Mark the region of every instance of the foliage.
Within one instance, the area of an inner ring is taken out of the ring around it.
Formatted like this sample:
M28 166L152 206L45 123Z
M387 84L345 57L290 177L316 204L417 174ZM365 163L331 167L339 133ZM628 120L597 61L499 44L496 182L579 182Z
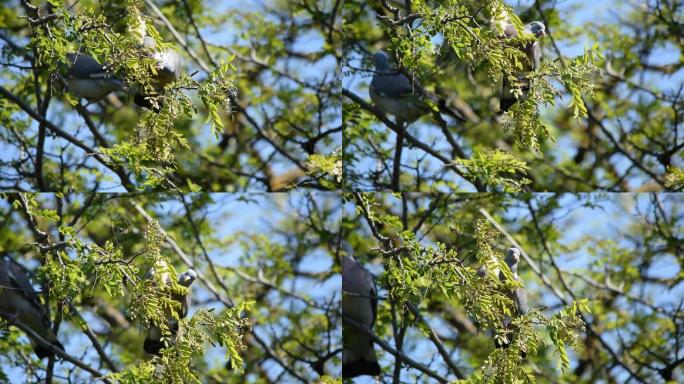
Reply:
M344 229L360 263L377 275L379 303L374 333L395 349L391 350L374 344L386 380L397 375L402 382L443 382L438 376L457 383L521 383L554 381L580 383L612 380L643 383L681 381L683 373L678 342L684 334L674 325L681 321L680 278L676 243L683 224L681 196L598 194L563 195L541 194L466 194L354 193L345 195L350 214L344 218ZM526 290L530 311L523 316L514 316L510 329L501 325L515 313L510 291L520 286ZM513 241L523 253L518 270L521 282L515 282L502 256ZM495 343L510 343L509 348L495 348ZM408 363L396 350L413 360ZM484 267L484 273L476 273L477 267ZM499 272L508 278L501 281Z
M329 242L338 231L339 203L325 196L299 195L283 202L284 196L234 195L136 195L94 194L88 195L6 194L0 202L0 215L6 218L0 226L0 251L28 268L41 286L51 322L67 353L113 382L129 383L150 382L178 383L216 381L228 383L251 381L253 372L263 369L262 383L284 380L313 381L320 376L339 377L341 359L335 351L341 337L335 325L339 316L339 296L331 293L329 280L334 277ZM49 366L36 359L22 331L4 325L0 335L1 371L13 381L52 378L53 382L80 382L93 380L90 373L73 367L69 361L59 359ZM160 328L166 346L158 357L143 354L143 340L150 324ZM177 283L175 276L189 268L190 262L200 277L189 289ZM187 317L181 319L177 297L192 293L192 309ZM227 232L224 224L241 210L248 213L236 218L237 226ZM291 287L290 283L327 288L316 291ZM170 329L169 318L178 320L177 330Z
M643 191L675 189L669 169L681 168L681 95L678 85L683 70L674 48L681 45L679 34L664 31L680 31L682 7L673 6L669 0L640 5L622 1L610 2L619 12L603 12L591 2L575 0L561 3L549 0L511 7L514 2L461 0L439 1L345 1L344 19L345 60L343 70L345 162L351 190L386 190L396 168L402 171L400 191L498 191L497 183L481 183L478 177L447 165L480 159L497 149L508 154L508 161L499 163L495 170L500 173L522 161L529 170L529 191ZM397 69L418 79L437 99L444 124L429 113L408 127L415 140L405 141L399 169L393 165L398 152L394 133L380 121L366 95L373 68L369 58L378 50L388 51ZM523 32L523 25L536 19L546 25L547 36L538 40L544 56L538 69L531 71L525 48L535 38ZM517 102L504 114L498 109L504 78ZM516 38L502 38L503 26L511 22L519 32Z
M315 177L321 178L320 182L330 189L339 188L341 184L343 175L342 170L341 148L337 148L330 156L315 154L310 156L306 164L309 170L309 174ZM333 179L330 181L323 179L327 174Z
M666 177L666 183L668 187L674 190L681 191L684 187L684 170L677 168L672 167L668 170L670 171Z
M490 186L494 189L499 189L506 192L512 192L521 191L524 186L532 182L524 176L528 169L527 165L522 161L507 153L499 150L495 150L490 152L476 152L472 159L456 159L455 166L459 165L463 167L468 178L480 180L485 185Z
M27 1L9 0L0 19L4 42L0 75L5 81L0 96L2 104L0 146L9 156L0 162L0 171L9 176L0 184L0 189L53 191L86 190L148 191L157 190L197 191L272 190L291 183L319 188L335 188L334 177L305 177L305 162L309 156L330 153L341 144L334 70L336 14L332 2L273 2L241 8L241 2L226 2L223 13L217 14L212 2L184 1L178 4L132 0L110 2L82 1L75 4L54 0L41 7ZM67 53L77 51L91 55L124 83L125 92L118 92L97 103L79 99L66 89ZM182 56L182 75L150 101L160 113L133 106L133 93L157 94L151 74L157 73L156 63L141 46L144 36L154 38L157 53L171 48ZM229 29L240 33L215 34ZM288 173L290 169L299 169L300 173Z

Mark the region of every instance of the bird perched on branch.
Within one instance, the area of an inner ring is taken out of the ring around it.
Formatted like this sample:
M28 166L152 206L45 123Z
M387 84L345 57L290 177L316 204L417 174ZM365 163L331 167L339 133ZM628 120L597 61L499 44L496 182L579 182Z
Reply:
M539 40L546 35L546 27L542 22L534 21L525 25L523 32L534 36L535 40L524 44L521 48L528 58L523 64L522 70L516 74L517 81L523 84L521 89L525 95L529 90L529 79L525 79L529 73L537 70L541 65L542 54ZM511 84L505 75L504 75L502 96L500 100L500 110L504 112L508 111L518 100L511 89ZM505 39L515 38L519 36L518 31L513 24L506 24L503 28L503 33L502 37Z
M156 42L151 36L145 36L143 40L142 47L146 55L155 60L155 65L151 74L150 84L153 90L146 92L138 88L134 97L134 101L137 105L159 112L162 104L158 101L153 103L152 99L162 94L165 86L177 80L180 75L181 69L181 60L179 55L174 49L167 49L162 51L158 51Z
M38 335L59 349L64 350L64 348L50 328L50 322L38 297L24 269L8 256L0 259L0 315L11 323L15 321L21 322ZM35 340L29 336L33 348L38 358L51 357L55 355L53 351L41 345Z
M155 39L145 35L140 46L146 56L153 59L155 63L149 74L149 84L152 88L145 90L141 84L136 84L127 87L122 80L115 75L107 63L100 63L90 55L78 52L67 53L68 65L68 70L64 79L69 90L78 97L94 101L99 101L112 92L121 91L126 91L134 95L133 100L138 105L159 112L161 108L162 102L156 98L163 94L164 87L178 79L181 71L181 59L177 52L172 49L157 51Z
M507 294L515 303L513 317L518 317L526 314L529 310L525 288L521 287L517 287ZM518 267L521 254L517 248L513 247L508 249L505 261L511 272L512 280L522 282L522 281L518 274ZM498 348L506 348L511 345L512 338L512 334L515 330L512 325L512 317L507 317L504 321L504 327L506 334L502 342L495 340L495 346ZM501 270L499 273L499 278L502 282L507 280L506 274ZM523 351L523 359L525 355Z
M166 325L173 336L178 330L178 320L187 316L191 303L191 294L190 287L198 275L194 269L190 269L180 274L177 281L182 286L188 288L187 294L183 295L173 295L173 299L181 304L174 316L171 309L167 308L165 313L167 321ZM155 355L159 355L161 349L167 347L163 339L165 335L163 335L162 330L158 325L152 324L148 330L147 335L144 341L143 348L146 353ZM168 286L172 285L171 277L167 271L161 271L162 275L160 280ZM154 269L147 273L147 277L151 278L154 273Z
M99 63L96 59L89 55L77 52L68 52L67 56L69 68L64 78L68 88L72 93L78 97L87 99L93 101L98 101L112 92L124 90L124 83L111 72L107 63Z
M369 93L374 105L387 114L395 116L397 125L408 124L431 111L430 107L425 100L427 96L421 84L416 80L411 80L404 74L391 68L389 61L389 57L387 53L381 51L374 54L375 73L372 79L369 89Z
M447 124L440 114L441 110L460 121L466 121L463 117L446 106L446 101L436 95L425 90L418 80L409 78L406 74L391 68L388 54L382 51L374 53L374 61L375 71L369 89L369 94L374 105L384 113L395 117L395 121L397 137L392 178L392 190L399 191L400 167L405 130L408 125L427 113L432 113L434 119L450 139L451 135L447 131ZM459 157L463 157L463 153L458 152Z
M343 290L342 305L343 316L348 318L371 331L375 322L377 310L377 289L373 276L354 260L352 247L343 240L342 248L345 253L341 258L342 270L342 286ZM350 324L343 326L343 361L342 372L343 378L351 378L362 375L378 376L381 372L371 338L363 331Z

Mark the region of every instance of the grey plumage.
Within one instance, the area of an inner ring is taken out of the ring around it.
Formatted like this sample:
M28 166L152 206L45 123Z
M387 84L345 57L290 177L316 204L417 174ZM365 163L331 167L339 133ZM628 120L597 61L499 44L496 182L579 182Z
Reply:
M149 56L156 61L154 71L151 75L151 86L154 88L152 93L136 92L134 98L134 102L138 105L159 112L160 107L153 104L149 98L158 96L163 90L165 86L177 80L180 75L181 69L181 61L180 56L174 49L167 49L163 51L156 51L156 41L149 36L145 36L143 40L142 49L146 51Z
M529 310L526 293L524 287L515 287L512 292L509 292L509 297L514 301L515 305L513 316L514 317L525 315ZM522 282L518 274L518 267L521 253L517 248L513 247L508 249L505 261L511 271L513 280ZM504 328L508 331L514 331L511 325L512 318L506 318L504 321ZM510 344L510 339L502 344L497 343L497 347L508 347ZM506 277L502 270L499 273L499 277L501 281L506 281Z
M505 261L512 273L513 280L517 281L521 281L521 280L518 274L518 267L521 253L516 247L512 247L508 249ZM518 287L512 295L515 303L516 304L517 314L522 315L526 314L528 311L527 297L524 288ZM506 278L503 272L499 272L499 276L500 280L505 281Z
M343 290L342 305L343 315L372 331L377 311L377 289L373 276L354 260L352 248L343 242L343 249L346 254L341 257L342 269L342 286ZM343 325L343 378L350 378L362 375L376 376L381 373L371 338L364 332L351 325Z
M190 269L178 275L178 284L188 288L188 295L176 296L172 297L182 305L177 313L179 319L186 317L191 304L191 295L190 286L197 277L197 273L194 269ZM158 326L153 324L148 330L143 346L144 351L149 354L159 355L161 349L166 347L163 338L162 330ZM178 331L178 322L169 310L166 314L168 328L173 335ZM172 285L170 277L167 272L162 272L161 281L167 285ZM147 275L149 278L154 273L153 269Z
M538 40L544 37L546 33L546 29L544 24L538 21L534 21L525 25L524 30L527 34L532 34L537 40L525 44L522 48L528 58L523 64L523 70L516 76L520 82L525 83L525 77L530 72L536 71L541 65L541 48ZM504 78L502 96L500 100L500 109L504 112L509 110L518 100L511 91L508 79ZM503 38L511 38L518 37L518 32L512 24L509 24L504 27ZM523 84L523 93L529 92L529 84Z
M180 57L176 51L172 49L167 49L160 52L154 51L156 46L155 40L148 36L144 38L143 46L151 52L151 56L157 63L155 68L157 73L154 76L154 85L157 90L161 90L165 86L176 80L180 76L181 68L180 69L181 61Z
M69 52L67 56L69 68L65 78L68 88L73 94L79 97L94 101L100 100L108 94L112 92L123 90L124 86L123 82L114 75L108 68L106 64L99 63L91 56L83 53Z
M421 116L430 112L430 107L423 99L426 95L424 90L420 83L416 80L412 80L402 73L391 68L389 61L389 57L387 53L381 51L374 54L375 73L372 79L369 89L369 93L374 105L387 114L395 116L398 124L401 122L410 123L416 120Z
M432 110L426 102L428 95L417 80L411 80L404 74L391 68L388 54L381 51L374 54L375 73L372 79L369 89L369 94L374 105L384 113L395 116L395 123L399 131L397 131L394 160L392 175L391 188L396 191L400 190L401 159L406 126ZM443 121L438 113L434 113L437 119Z
M530 70L533 71L537 70L541 64L541 48L538 40L527 44L525 48L526 53L530 64ZM538 21L534 21L525 25L525 31L530 34L534 35L536 39L542 39L546 34L546 29L544 24Z
M24 324L44 339L63 351L64 348L50 328L50 324L40 300L23 268L17 264L10 257L3 257L0 261L0 316L7 318L10 322L17 320ZM51 350L42 346L30 337L28 337L38 358L50 357L55 354Z

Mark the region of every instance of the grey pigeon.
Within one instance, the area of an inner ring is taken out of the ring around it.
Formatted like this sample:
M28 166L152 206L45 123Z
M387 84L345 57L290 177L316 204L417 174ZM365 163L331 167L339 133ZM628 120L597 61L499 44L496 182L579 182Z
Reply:
M44 339L63 351L64 348L50 328L50 324L40 300L23 268L7 256L0 259L0 316L6 318L10 323L15 320L24 324ZM42 346L36 341L28 337L38 358L51 357L55 355L53 351Z
M545 36L546 32L545 26L542 22L534 21L526 24L524 30L526 33L534 35L537 40L527 43L522 48L526 54L528 59L523 65L523 70L517 76L520 81L523 81L527 73L535 71L540 67L542 55L539 40ZM511 91L508 79L504 78L503 83L503 89L502 96L500 100L500 110L503 112L508 111L518 100ZM504 38L513 38L518 36L518 32L512 24L509 24L504 27ZM523 93L529 92L529 85L523 84Z
M176 80L180 75L181 67L180 69L181 61L179 54L174 49L169 49L159 52L154 51L156 46L155 40L148 36L146 36L143 41L143 46L152 53L151 57L156 60L156 74L154 77L154 85L157 90L161 90L165 86Z
M400 72L391 68L389 61L389 57L387 53L381 51L374 54L375 73L372 79L369 89L369 93L374 105L387 114L395 116L397 125L407 124L413 122L423 115L429 113L431 109L424 99L426 96L425 91L418 81L412 81L407 76Z
M198 276L194 269L189 269L178 276L178 284L188 288L188 294L183 296L174 296L174 299L180 303L181 307L177 314L179 319L186 317L191 304L190 286ZM144 341L143 348L146 353L155 355L159 355L161 349L166 347L163 338L162 330L157 325L151 325L148 330L147 335ZM167 315L167 325L172 334L176 333L178 329L178 322L174 317L172 313L168 311ZM165 272L161 277L162 281L167 285L171 285L170 276ZM150 277L153 271L146 276Z
M371 330L375 322L377 309L377 289L373 276L353 259L353 251L348 243L343 242L342 247L346 254L341 257L342 271L342 286L343 290L342 305L343 315ZM344 325L343 330L343 361L342 372L343 378L351 378L363 375L377 376L381 373L371 338L364 332L351 325Z
M391 68L388 54L381 51L374 54L375 71L369 89L369 94L374 105L386 114L395 116L395 123L400 131L397 132L392 179L392 189L396 191L400 189L399 185L401 157L404 137L403 131L406 126L431 110L425 99L428 96L418 81L409 79L405 74Z
M124 85L122 81L116 77L108 69L106 64L100 64L91 56L86 54L74 52L69 52L67 56L69 63L69 68L65 80L70 91L75 95L81 98L85 98L92 101L96 101L100 100L110 93L124 89Z
M509 297L514 301L515 305L513 316L516 317L521 316L527 313L529 309L527 299L526 292L523 287L517 287L511 292L509 292ZM518 275L518 267L521 253L517 248L512 247L508 249L505 261L512 273L513 280L518 281L522 281ZM512 318L506 318L504 321L504 329L509 333L515 330L511 326ZM500 347L507 348L510 344L510 339L501 344L497 342L495 343L497 348ZM506 277L503 272L499 272L499 277L501 281L505 281Z
M155 91L147 94L137 91L134 97L134 101L137 105L159 112L159 107L153 104L149 98L158 96L163 90L165 86L175 81L180 76L181 68L181 60L179 55L174 49L168 49L160 52L156 51L156 43L154 39L149 36L144 36L142 48L156 61L155 72L152 79L151 84Z

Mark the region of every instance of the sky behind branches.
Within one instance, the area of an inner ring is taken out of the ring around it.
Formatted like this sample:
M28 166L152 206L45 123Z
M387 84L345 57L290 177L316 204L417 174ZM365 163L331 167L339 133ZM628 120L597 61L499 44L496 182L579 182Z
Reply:
M642 214L652 207L650 194L597 194L563 194L559 200L559 209L554 212L554 227L560 231L560 236L557 240L558 247L568 247L568 252L554 254L554 258L567 278L568 272L589 277L589 272L602 272L604 267L597 264L593 251L601 241L613 241L617 246L626 248L635 247L625 237L629 226L644 222ZM532 271L523 258L518 270L528 294L528 301L531 308L547 307L544 312L550 315L562 309L563 305ZM674 311L684 298L684 281L665 291L655 285L646 283L634 284L628 293L638 297L642 295L656 306ZM439 361L438 352L432 342L424 337L418 328L410 327L407 333L405 350L410 357L426 365L434 360ZM502 214L504 221L515 223L505 228L521 245L528 240L518 235L519 226L527 225L532 221L528 209L523 200L517 201L514 196L510 208ZM653 277L671 278L681 273L675 255L662 255L645 273ZM684 196L677 194L658 194L666 213L673 215L681 214L684 205ZM459 335L453 332L453 326L445 323L441 318L427 318L431 326L441 338L455 338ZM383 266L369 262L369 255L357 254L356 258L370 271L379 278L383 273ZM627 311L635 306L648 314L652 309L631 302L623 297L618 297L616 306ZM394 363L395 357L375 346L381 366ZM401 211L401 200L386 194L386 203L393 207L392 214L399 215ZM546 260L541 271L560 289L557 278ZM506 248L512 246L502 235L498 240L501 258ZM411 369L404 369L402 379L409 382L419 372ZM354 205L350 203L345 206L345 217L357 218ZM606 338L615 349L619 342L617 333L609 332ZM534 194L533 205L536 210L538 201L555 196L550 194ZM455 209L451 217L444 217L445 222L459 223L459 211ZM355 379L356 384L371 384L375 382L373 378L365 376ZM448 375L448 368L441 363L431 367L438 373ZM419 205L422 211L433 201L426 194ZM539 264L540 259L548 260L548 256L531 254L527 251L530 257ZM576 354L570 350L571 370L577 365ZM612 273L619 271L620 265L604 265ZM452 359L459 366L459 351L454 349ZM571 286L583 283L572 276L569 280ZM378 296L385 299L388 294L386 290L380 289ZM426 238L420 244L434 246L434 242ZM620 372L619 379L626 380L629 376ZM429 234L422 230L417 235L422 236ZM408 215L415 214L412 208ZM586 297L593 301L597 297ZM371 231L364 225L365 232ZM635 252L639 252L639 248L633 248ZM558 248L552 245L553 250Z
M555 8L579 35L576 41L561 40L556 42L564 56L571 57L582 55L586 49L591 49L595 41L587 34L603 24L622 24L628 12L641 5L641 1L623 0L559 0ZM372 63L368 57L354 55L346 58L347 67L343 68L342 87L369 101L368 88L372 75ZM446 168L437 160L426 155L422 149L408 146L403 150L404 164L410 164L422 160L424 176L439 175L439 178L447 181L458 182L463 191L476 192L475 188L468 182ZM443 138L432 117L428 116L408 125L409 132L422 142L427 143L439 153L450 153L450 145ZM643 80L651 84L654 90L666 93L676 92L680 84L684 83L684 71L680 70L667 77L663 77L648 73L642 78L632 78L636 82ZM550 157L561 159L573 157L576 147L570 134L558 137L558 132L553 132L554 124L547 124L558 139L555 143L548 139L545 151ZM658 58L649 64L664 64L677 63L679 59L679 49L669 43L654 51L652 57ZM567 96L563 99L556 95L555 106L541 106L542 118L549 122L559 110L567 109L570 101ZM360 158L355 163L355 172L368 174L377 170L380 165L375 158ZM535 1L510 1L506 3L511 5L519 14L534 8ZM547 37L541 41L544 57L552 60L557 56L550 41ZM629 159L623 157L614 163L615 168L623 175L632 165ZM461 146L467 148L458 134L462 123L451 120L449 126ZM645 184L650 178L643 176L631 178L630 183L634 186ZM388 132L391 138L395 136L382 122L376 121L373 127ZM393 149L395 142L392 138L381 145L385 149ZM432 40L436 51L440 50L441 38L437 38ZM437 185L431 187L437 191L448 192L450 188ZM642 92L631 96L635 98L653 98ZM360 184L353 187L363 190L373 187ZM552 36L554 32L554 25L550 25L546 28ZM608 121L609 129L616 130L620 128ZM555 86L560 89L564 88L559 82L554 80ZM414 27L419 27L420 21L414 21ZM521 20L525 23L534 20ZM627 28L621 28L627 33ZM425 129L429 125L434 127Z
M267 10L273 8L280 1L272 0L247 2L236 0L222 0L215 3L215 16L235 12L235 18L217 27L205 26L199 29L209 47L227 47L248 46L251 36L247 36L230 21L240 19L240 14L251 12L259 13L269 21L278 22ZM271 63L274 69L291 74L311 84L336 82L336 59L331 55L325 55L315 63L293 57L286 60L279 58ZM60 126L77 137L84 137L90 140L92 136L82 119L69 104L52 103L46 117L50 121L61 121ZM101 184L98 189L105 192L126 192L119 180L113 172L89 156L84 156L82 150L71 146L76 158L83 158L83 163L102 173L110 176L110 180ZM325 43L324 38L318 31L311 30L307 33L301 33L291 46L294 51L303 54L321 52ZM207 119L202 125L191 124L192 139L197 141L200 147L192 149L196 153L216 145L219 141L214 134ZM264 114L268 115L274 113L274 106L264 103L254 105L250 102L246 109L259 125L264 124ZM181 52L183 70L197 80L206 77L200 66L189 57ZM7 162L21 157L18 146L0 143L0 161ZM300 86L291 80L268 78L268 74L263 74L258 86L268 85L273 87L279 81L293 89ZM59 153L57 149L64 144L64 139L47 135L45 147L46 152ZM195 37L184 36L202 59L206 61L205 53ZM274 147L263 141L257 149L263 158L268 158L274 151ZM322 153L331 153L336 148L341 146L341 133L331 135L336 138L334 144L320 149ZM164 36L170 36L165 42L180 46L165 26L156 25L157 30ZM259 95L259 87L250 89L237 89L238 95L250 95L248 99ZM272 167L275 174L285 173L291 165L273 162ZM214 58L220 63L231 56L232 52L219 49L220 56L214 53ZM126 104L132 104L132 97L118 91L117 96ZM39 124L31 119L29 132L37 137ZM339 120L331 123L328 127L341 125L341 106L331 106L339 110ZM11 85L14 79L9 78L0 78L0 85ZM91 111L97 110L98 106L83 100L83 104L88 106ZM101 134L111 139L110 135L105 126L100 126ZM6 69L18 76L22 75L20 70L11 67ZM236 78L244 73L238 65L236 72L231 75ZM185 91L189 96L197 102L197 94L193 91ZM26 45L30 39L26 38L15 43ZM16 116L21 119L26 115L21 110ZM144 11L149 17L154 16L146 7ZM270 57L256 57L260 60L269 61ZM22 188L30 190L30 184L25 184ZM0 48L7 44L0 39ZM139 109L137 113L150 113ZM94 175L89 180L94 181ZM20 7L17 1L16 7Z
M243 194L221 193L211 193L212 203L206 207L206 220L212 231L211 237L202 237L203 243L230 242L234 236L240 235L239 239L247 241L250 236L265 236L272 242L285 246L287 240L278 229L279 224L298 220L299 209L306 202L306 193L247 193ZM324 281L309 279L285 279L282 283L282 288L320 303L336 298L340 299L341 276L335 275ZM82 356L83 361L92 366L98 366L100 359L84 334L73 327L72 322L63 322L58 336L71 356ZM237 242L228 247L220 247L209 251L209 257L217 267L228 267L241 268L258 266L259 260L253 260L244 265L244 259L249 257ZM319 273L330 271L333 267L334 259L327 250L317 248L308 250L299 265L302 272ZM172 224L170 220L177 219L178 212L184 212L183 204L176 198L170 198L149 208L149 212L159 223L162 228L167 228ZM187 317L191 317L200 307L206 309L223 307L201 282L192 285L193 304ZM272 324L254 324L253 331L268 342L272 341L272 336L291 331L292 324L276 323ZM217 368L225 364L225 352L221 347L207 348L205 360L209 362L209 368ZM339 205L336 194L327 192L314 192L311 197L319 205ZM92 315L88 310L81 313L94 332L106 326L99 317ZM27 382L26 373L19 368L4 369L12 383ZM282 368L272 360L264 364L271 378L275 378L282 372ZM280 305L294 311L307 309L295 299L287 298ZM72 368L71 363L57 360L55 374ZM177 263L181 262L170 248L166 247L161 250ZM255 309L268 319L269 307L257 305ZM200 265L205 265L202 255L187 254ZM241 280L232 273L232 279L225 284L239 286ZM53 194L43 194L43 202L49 204L54 202ZM253 297L240 296L231 298L236 302L254 300ZM332 230L337 230L334 224L342 218L334 213L331 217ZM333 365L327 364L331 374L341 375L341 366L336 373ZM71 195L75 202L85 200L86 195ZM248 380L256 380L258 373L246 372ZM8 208L8 202L0 199L0 208ZM140 329L138 320L132 322L136 332ZM308 241L321 241L311 234ZM185 270L183 266L177 269L179 273ZM341 340L341 328L336 336ZM111 345L104 350L110 352ZM1 364L6 357L0 357ZM25 227L16 229L23 232ZM104 204L115 204L111 201Z

